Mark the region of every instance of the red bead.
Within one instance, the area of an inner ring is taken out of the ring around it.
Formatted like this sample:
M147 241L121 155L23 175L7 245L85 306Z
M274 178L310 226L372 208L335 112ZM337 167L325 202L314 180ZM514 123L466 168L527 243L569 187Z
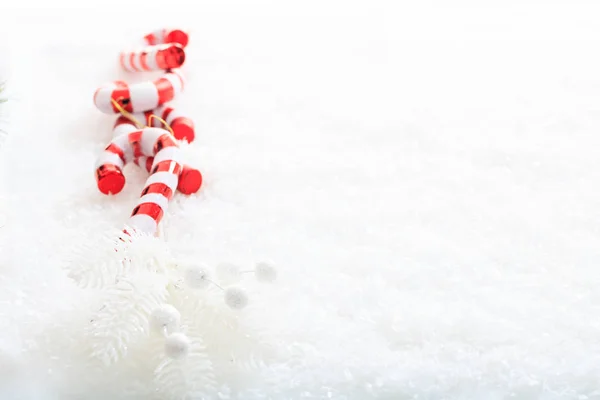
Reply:
M170 101L174 98L175 92L172 84L170 80L166 78L160 77L162 78L157 79L154 83L157 89L159 97L158 102L159 105Z
M151 120L151 116L154 115L152 110L150 110L144 112L145 124L148 126L152 126L153 121Z
M158 51L156 57L156 62L159 69L167 70L169 69L178 68L182 66L185 60L185 53L184 49L180 45L176 43L172 43L165 48Z
M154 203L142 203L133 209L131 216L134 216L138 214L148 215L158 223L159 223L163 216L163 212L160 206Z
M198 192L201 186L202 182L202 176L199 170L192 168L188 166L184 166L181 174L179 178L178 185L177 189L184 194L192 194Z
M146 71L150 70L150 68L147 63L148 53L147 51L143 51L141 54L139 59L142 70ZM133 65L132 63L131 65Z
M137 130L139 131L135 131L128 134L128 140L133 150L133 154L135 158L138 158L145 155L142 153L141 143L143 132L143 130Z
M181 30L176 29L171 31L167 34L167 35L165 39L165 43L179 43L182 47L186 47L189 41L189 37L188 34Z
M148 194L154 193L163 195L165 197L170 200L172 197L173 193L170 187L169 188L166 184L157 182L158 183L153 183L149 185L142 191L141 196Z
M133 122L128 118L122 115L120 115L115 122L113 129L114 128L123 124L133 124Z
M156 142L153 149L153 154L155 155L164 148L171 147L178 147L176 142L175 142L173 137L170 133L166 133L166 134L161 135Z
M173 130L175 138L178 140L184 140L190 143L195 139L195 133L193 121L191 119L184 117L178 117L173 120L171 126Z
M139 72L139 70L136 66L135 68L135 60L137 55L135 52L131 52L129 55L129 65L131 65L135 71Z
M122 81L115 81L114 83L118 86L113 91L111 97L114 100L124 109L129 112L133 112L133 108L131 102L130 93L129 88L126 82ZM115 113L121 112L113 104L112 106Z
M151 170L154 159L153 157L149 157L146 159L146 163L145 167L148 172L152 171Z
M125 155L122 149L120 148L115 144L114 143L110 143L105 149L105 150L118 156L124 164L126 162Z
M153 174L157 172L169 172L178 176L181 170L181 165L171 160L165 160L158 163L157 164L149 173Z
M110 164L99 167L96 172L97 184L99 189L102 193L107 195L112 194L116 194L120 192L123 188L125 184L125 178L121 170L117 166Z

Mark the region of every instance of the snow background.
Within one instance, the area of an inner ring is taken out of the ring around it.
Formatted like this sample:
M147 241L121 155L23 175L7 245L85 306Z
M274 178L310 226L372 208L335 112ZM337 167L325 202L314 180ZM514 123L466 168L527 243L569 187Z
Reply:
M111 118L96 111L91 101L98 84L128 76L118 71L117 53L149 31L162 26L190 27L193 32L184 69L189 83L174 104L187 111L197 124L197 140L185 148L186 157L206 178L200 194L174 201L164 225L170 250L212 264L225 260L248 265L268 257L280 268L277 284L253 291L249 313L272 346L285 354L250 380L239 376L226 382L248 398L420 399L600 399L600 270L598 263L600 252L600 158L600 40L599 7L590 1L325 2L230 1L104 3L88 4L60 1L49 4L26 2L0 6L2 62L11 101L2 111L9 137L2 147L2 204L0 302L0 397L4 399L70 399L73 388L91 381L86 398L111 399L102 374L23 353L26 348L44 349L70 339L52 336L53 326L76 318L69 314L87 295L66 278L64 268L79 248L87 248L127 220L145 176L130 168L125 191L115 198L102 197L95 188L92 163L110 136Z

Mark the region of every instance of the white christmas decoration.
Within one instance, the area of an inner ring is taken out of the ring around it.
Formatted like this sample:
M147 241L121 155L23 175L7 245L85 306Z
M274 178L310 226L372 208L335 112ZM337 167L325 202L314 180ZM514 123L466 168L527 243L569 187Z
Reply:
M88 325L83 328L90 335L91 357L99 360L108 366L117 362L127 355L131 346L149 334L149 317L152 311L164 303L168 295L165 278L159 275L149 273L148 275L141 274L128 277L115 277L116 283L105 288L100 296L101 301L96 305L97 311L92 314Z
M225 289L224 297L226 304L233 309L242 309L247 306L248 302L248 297L246 293L242 289L238 287L229 287Z
M158 363L153 371L154 382L156 386L156 393L149 393L152 399L161 400L173 400L186 398L193 399L203 399L220 398L216 395L217 385L217 378L215 374L215 364L227 359L224 354L220 357L215 351L218 346L206 347L203 337L209 332L216 328L215 326L202 328L202 323L195 318L191 319L184 318L181 324L186 326L185 331L171 336L173 348L159 352ZM223 332L223 327L218 328Z
M186 268L184 281L190 287L195 289L199 289L207 287L211 282L209 278L208 267L204 265L194 265Z
M177 309L171 305L165 304L158 308L153 311L150 317L150 324L151 328L157 332L163 332L165 328L170 332L178 328L179 323L181 315Z
M190 340L185 334L178 332L169 335L165 340L165 351L167 355L172 358L177 359L182 357L188 354L190 347Z
M277 272L272 262L263 261L257 263L255 267L254 273L257 280L261 282L273 282L277 276Z
M235 264L227 262L223 262L216 265L216 275L219 280L221 284L230 284L235 283L239 281L241 276L241 271L239 266Z
M82 362L103 370L103 382L125 381L125 374L132 374L131 382L106 398L118 398L124 393L132 393L123 398L141 398L161 400L188 398L214 398L217 392L224 393L232 389L227 382L236 374L251 375L266 366L253 360L261 349L260 337L264 323L248 319L244 312L232 313L229 309L241 310L248 304L248 296L243 289L236 287L222 287L220 281L213 282L208 277L214 273L214 266L175 259L164 242L154 237L135 236L129 241L115 241L118 231L95 239L87 247L74 254L67 268L72 279L91 294L91 313L82 308L82 321L84 329L75 328L71 334L60 332L55 335L66 339L64 345L55 345L56 353L43 355L48 359L64 360L76 332L86 333L79 340L87 345L81 351ZM90 380L80 382L88 389L97 383ZM105 384L99 390L105 392L111 385ZM96 259L104 260L100 265L89 261ZM140 385L141 376L148 385ZM86 391L81 391L80 397L85 398ZM195 290L203 286L207 290Z

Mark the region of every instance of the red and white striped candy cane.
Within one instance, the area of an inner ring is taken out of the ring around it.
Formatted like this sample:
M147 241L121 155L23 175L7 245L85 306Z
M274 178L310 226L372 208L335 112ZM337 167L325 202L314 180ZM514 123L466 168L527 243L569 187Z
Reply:
M154 81L143 82L134 84L128 84L123 81L116 81L101 87L97 89L94 95L94 105L102 112L108 114L120 113L120 110L111 102L114 100L126 111L132 113L142 112L154 109L170 101L183 90L184 82L181 72L177 69L173 69Z
M182 166L180 159L180 152L175 139L169 132L161 128L146 128L133 132L128 135L128 140L132 147L134 155L150 157L154 157L152 165L151 174L147 180L140 198L132 212L127 225L135 230L143 232L151 235L156 233L158 225L167 209L168 204L177 188Z
M180 192L184 194L191 194L195 193L200 189L202 182L202 176L199 170L196 169L187 165L183 165L179 178L177 189ZM122 135L127 135L138 130L134 122L124 116L120 116L116 121L113 131L113 138ZM152 156L140 155L132 159L135 164L151 173L154 160ZM150 118L153 113L151 112L147 112L143 114L133 114L132 116L138 121L145 121L146 125L150 125Z
M159 29L144 36L144 40L145 40L147 44L151 45L167 43L176 43L181 44L182 47L186 47L188 43L189 39L188 33L182 30L176 29Z
M177 43L169 43L159 45L149 46L133 51L125 51L120 53L120 65L127 71L133 72L165 70L177 68L181 67L185 60L185 52L182 46Z

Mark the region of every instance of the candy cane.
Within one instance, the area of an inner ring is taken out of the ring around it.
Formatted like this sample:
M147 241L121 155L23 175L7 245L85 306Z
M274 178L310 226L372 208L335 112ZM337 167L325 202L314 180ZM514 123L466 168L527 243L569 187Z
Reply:
M120 132L114 138L98 158L96 164L96 177L98 189L104 194L117 194L123 189L126 180L122 170L126 164L133 161L152 174L163 171L164 166L163 159L172 152L179 157L179 149L174 137L167 131L161 128L148 127L140 130L132 123L120 123L114 128ZM176 170L177 180L172 189L185 194L192 194L198 191L202 183L202 176L199 170L179 163ZM155 146L149 147L148 142L157 132L168 135L159 137L155 141ZM159 152L164 148L176 148L158 157Z
M147 46L138 50L121 52L120 55L120 65L127 71L134 72L147 71L164 70L178 68L182 66L185 60L185 52L182 46L177 43L168 43L159 45Z
M147 44L151 45L167 43L179 43L182 47L186 47L188 43L189 39L189 35L184 31L177 29L169 30L171 29L161 29L150 33L144 36L144 40L145 40Z
M135 230L150 234L155 234L164 214L168 208L168 204L177 188L182 167L180 160L180 152L175 139L168 131L160 128L145 128L126 135L135 155L142 155L148 157L154 157L151 174L147 180L139 200L132 212L127 225Z
M184 194L191 194L195 193L199 190L202 183L202 176L199 170L187 165L183 165L179 178L177 190ZM139 130L135 123L125 116L120 116L115 123L113 131L113 137L129 134ZM154 157L143 155L134 156L133 162L140 167L144 169L148 172L152 172ZM154 114L150 111L143 114L133 114L132 117L139 121L145 121L148 126L153 122L161 122L151 118Z
M132 161L150 173L141 196L129 219L128 226L145 233L155 234L175 190L188 194L198 192L202 182L202 176L197 169L184 165L180 161L180 151L176 139L192 141L194 137L194 125L190 119L178 114L173 108L164 106L183 90L184 80L178 68L185 62L185 47L188 41L187 33L180 30L168 30L164 29L148 34L144 38L149 46L138 50L120 53L120 65L127 71L142 71L167 70L162 76L154 81L131 84L121 81L116 81L98 88L94 94L94 104L102 112L108 114L120 113L113 128L113 139L96 161L96 179L99 190L105 194L118 194L125 186L124 166ZM167 126L171 133L160 127L161 123Z
M112 103L113 99L126 111L132 113L142 112L154 109L173 99L178 94L183 90L184 83L182 75L178 69L174 69L152 82L143 82L130 85L123 81L116 81L101 87L97 89L94 95L94 105L102 112L108 114L120 113L119 108Z

